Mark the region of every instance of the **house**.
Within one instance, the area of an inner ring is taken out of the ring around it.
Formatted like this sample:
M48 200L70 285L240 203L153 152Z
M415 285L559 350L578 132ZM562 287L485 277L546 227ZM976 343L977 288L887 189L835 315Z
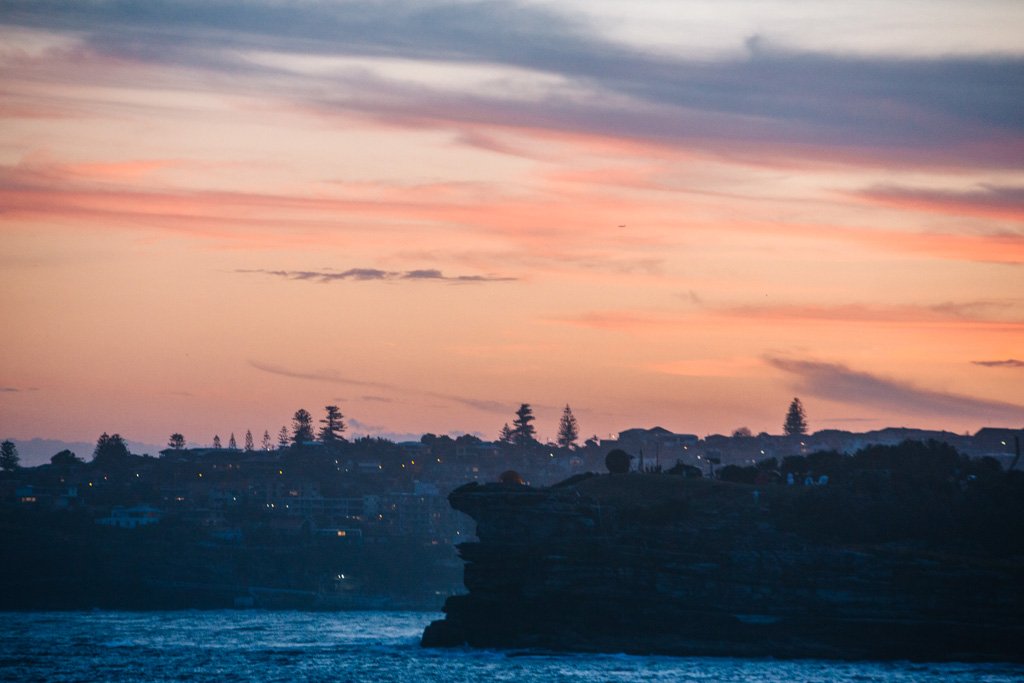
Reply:
M162 513L159 509L149 506L142 505L128 508L121 506L115 506L108 517L96 519L97 524L125 529L135 529L139 527L159 523L162 517Z

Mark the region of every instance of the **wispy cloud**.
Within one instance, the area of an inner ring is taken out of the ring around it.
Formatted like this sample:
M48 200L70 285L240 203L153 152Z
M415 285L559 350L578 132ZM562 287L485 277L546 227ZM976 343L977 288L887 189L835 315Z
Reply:
M292 280L310 280L324 283L340 281L435 281L465 284L491 282L510 282L519 279L513 277L482 275L465 275L449 276L437 269L426 269L403 271L388 271L371 268L354 268L342 271L327 270L319 271L247 269L238 269L237 273L260 273Z
M820 305L752 305L711 308L716 313L748 319L791 320L814 320L857 323L868 322L915 324L920 323L995 323L1003 325L1024 326L1024 302L1009 299L1003 300L952 301L929 304L880 305L859 303Z
M972 361L973 364L986 367L1017 368L1024 368L1024 361L1010 358L1012 359L1000 360L978 360Z
M950 213L979 216L1014 221L1024 221L1024 187L987 185L981 185L976 190L965 191L924 190L892 185L879 185L857 193L862 197L873 201L898 207L946 214Z
M132 2L76 3L39 1L6 3L3 20L7 25L58 30L83 37L84 45L73 57L80 62L91 54L127 62L163 64L230 75L237 86L328 111L359 112L385 121L460 129L477 124L509 128L571 132L639 140L755 160L798 158L820 162L959 167L982 165L1020 168L1024 145L1024 120L1020 115L1024 59L1014 56L874 57L818 53L782 48L756 35L721 59L693 59L643 50L610 40L579 16L524 2L425 2L309 3L300 8L274 2L150 0L143 11ZM420 61L464 70L478 63L524 76L522 86L507 74L494 76L485 91L477 78L453 89L454 78L442 86L410 73L394 74L372 64L381 59ZM254 54L300 55L357 60L354 64L312 73L252 58Z
M987 400L964 395L921 388L907 382L879 377L868 373L852 370L842 364L774 357L767 357L765 362L795 378L798 391L823 399L889 411L889 416L910 415L928 415L959 419L970 418L999 423L1019 423L1024 417L1024 406L998 401Z
M497 401L478 399L434 392L427 392L426 395L448 401L460 404L478 410L485 412L501 414L513 414L516 406Z
M331 370L323 370L312 372L295 371L284 367L252 360L248 360L248 365L263 372L298 379L317 381L368 387L385 388L393 388L389 385L384 383L350 378Z

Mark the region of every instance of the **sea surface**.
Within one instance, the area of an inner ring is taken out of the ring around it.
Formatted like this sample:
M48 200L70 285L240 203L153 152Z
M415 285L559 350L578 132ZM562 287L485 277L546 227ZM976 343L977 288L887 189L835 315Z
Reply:
M538 682L659 681L821 683L946 681L950 682L1004 682L1024 680L1024 666L1001 664L850 663L814 660L795 661L576 654L421 649L418 643L424 626L441 614L417 612L355 612L329 613L243 611L0 613L0 681L351 681Z

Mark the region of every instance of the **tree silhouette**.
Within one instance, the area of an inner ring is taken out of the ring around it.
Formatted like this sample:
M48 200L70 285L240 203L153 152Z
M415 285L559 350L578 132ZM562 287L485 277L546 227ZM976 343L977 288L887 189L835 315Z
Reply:
M268 430L265 430L263 435L261 444L262 450L267 451L271 451L271 438Z
M50 464L57 466L66 466L83 463L83 461L77 457L77 455L68 449L64 449L51 457Z
M0 446L0 470L7 472L12 472L18 468L20 459L17 450L16 446L11 440L4 440Z
M283 449L288 447L290 442L288 430L286 426L282 426L278 434L278 448Z
M123 438L118 434L109 435L104 432L98 439L93 455L93 462L103 466L116 466L124 463L130 454L129 450Z
M794 398L790 405L785 419L784 428L784 433L789 436L797 436L807 434L807 429L806 416L801 402L799 398Z
M253 436L251 430L247 430L245 435L244 446L244 450L247 452L252 452L254 449L254 443Z
M179 450L184 449L185 445L185 440L184 436L180 433L174 433L170 435L168 443L168 447L174 450Z
M234 435L232 431L229 438L228 448L233 450L237 450L237 443Z
M523 403L516 412L516 416L513 421L513 443L517 446L523 448L535 442L535 429L531 423L535 419L530 404Z
M606 455L605 462L606 467L611 474L624 474L630 471L632 456L620 449L613 449Z
M313 426L312 417L310 413L304 409L300 409L295 412L292 421L292 442L296 445L300 446L304 443L314 440Z
M573 446L578 439L579 435L579 430L578 423L571 410L570 406L566 404L560 421L557 439L559 446L566 448Z
M346 428L341 411L336 405L329 405L324 408L326 412L325 418L319 421L322 425L319 434L319 439L325 443L331 443L342 439L342 434Z
M221 449L222 447L221 440L219 436L220 435L215 435L213 439L213 448L216 449Z
M748 427L745 426L735 429L732 434L732 437L737 438L748 438L753 436L752 431Z
M505 423L502 428L500 432L498 440L500 444L505 445L512 445L514 437L512 430L507 422Z

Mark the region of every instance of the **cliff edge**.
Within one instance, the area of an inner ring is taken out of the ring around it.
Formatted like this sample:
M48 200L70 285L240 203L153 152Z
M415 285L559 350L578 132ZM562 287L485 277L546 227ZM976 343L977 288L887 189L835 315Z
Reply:
M449 597L444 608L447 617L428 626L421 641L425 647L460 646L688 655L970 661L1024 659L1024 568L1018 539L996 551L976 546L959 520L920 520L929 533L886 533L884 514L870 528L852 523L880 513L879 501L901 502L888 474L880 482L852 478L847 486L817 487L758 486L656 474L629 473L576 477L547 489L511 484L468 484L450 493L450 505L476 519L478 541L459 545L468 594ZM966 496L964 482L947 481L950 496ZM903 514L930 514L931 507L910 507Z

